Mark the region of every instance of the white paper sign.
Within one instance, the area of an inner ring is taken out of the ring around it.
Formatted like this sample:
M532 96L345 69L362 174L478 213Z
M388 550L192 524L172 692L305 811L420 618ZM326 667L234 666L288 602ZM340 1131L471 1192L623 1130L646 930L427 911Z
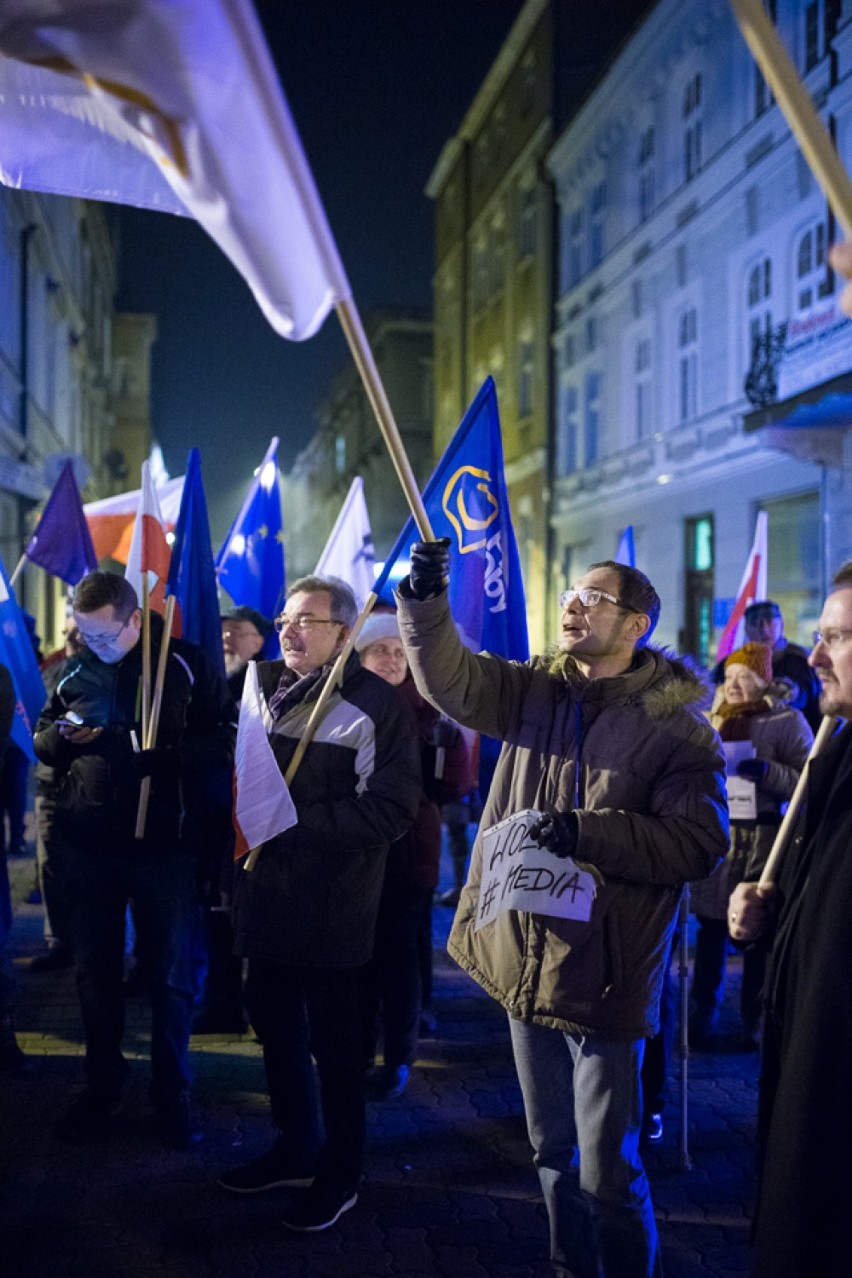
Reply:
M558 858L528 838L529 829L543 814L535 810L523 810L484 831L482 835L482 874L475 930L479 930L507 909L511 909L587 922L590 917L596 890L593 875L579 869L571 858Z
M727 765L727 788L730 820L754 820L757 814L756 795L756 788L753 782L740 778L735 774L739 761L755 758L755 749L750 741L723 742Z

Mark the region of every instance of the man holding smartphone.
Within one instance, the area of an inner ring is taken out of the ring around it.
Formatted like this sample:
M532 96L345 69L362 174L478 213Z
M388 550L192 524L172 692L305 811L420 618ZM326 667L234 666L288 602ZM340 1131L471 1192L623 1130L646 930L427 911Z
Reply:
M55 770L55 823L67 847L66 890L70 932L86 1039L86 1086L54 1128L60 1138L81 1142L102 1135L119 1109L128 1066L121 1052L124 1022L122 981L126 906L132 900L142 969L152 1006L150 1095L169 1144L180 1149L195 1139L189 1108L188 1044L193 997L189 944L195 923L201 827L217 802L227 820L235 726L234 704L225 681L199 647L181 640L171 640L156 747L141 751L142 612L131 583L113 573L95 571L78 583L73 598L74 620L84 647L72 658L36 726L34 745L39 760ZM141 783L152 778L144 837L135 837ZM162 636L162 620L152 613L151 669L156 670Z

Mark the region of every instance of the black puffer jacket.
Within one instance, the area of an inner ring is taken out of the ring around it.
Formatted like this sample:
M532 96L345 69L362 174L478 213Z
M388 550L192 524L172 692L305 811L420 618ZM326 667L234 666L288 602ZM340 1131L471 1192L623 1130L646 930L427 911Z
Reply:
M417 814L421 788L419 738L410 712L391 685L360 666L357 656L351 656L345 668L342 687L336 690L290 788L299 823L266 844L252 872L237 871L233 915L236 952L246 957L302 966L342 967L361 966L370 959L388 846L409 828ZM324 669L293 683L279 719L267 722L270 744L284 774L322 687ZM257 665L262 697L267 707L287 669L282 660Z
M134 836L141 780L134 756L131 730L141 739L140 717L142 662L141 642L116 664L106 664L88 649L68 660L65 672L39 718L33 738L37 759L54 769L57 827L70 843L105 853L168 850L180 838L197 845L201 828L214 804L219 806L227 823L227 801L235 735L236 710L226 683L200 648L181 640L171 640L157 742L157 769L152 781L145 837L140 843ZM90 725L103 727L103 732L87 746L72 745L61 736L54 722L72 709ZM152 670L156 670L162 624L157 616L152 618Z

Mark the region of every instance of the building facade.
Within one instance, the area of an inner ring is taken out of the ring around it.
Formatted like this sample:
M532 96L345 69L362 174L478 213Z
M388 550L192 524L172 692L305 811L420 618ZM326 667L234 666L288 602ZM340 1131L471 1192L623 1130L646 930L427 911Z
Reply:
M544 643L551 609L548 566L551 518L548 446L552 409L549 337L554 296L554 193L544 162L558 131L584 98L610 51L624 35L641 4L610 0L605 11L551 0L527 0L455 136L446 143L426 187L436 204L435 337L435 450L440 455L487 374L497 385L509 497L526 591L530 643L535 651Z
M392 547L410 512L390 457L354 364L350 360L334 381L315 415L317 430L284 477L285 538L288 579L313 572L354 478L361 475L377 560L382 560ZM373 313L365 325L371 348L414 475L422 491L433 468L433 324L421 309L395 309Z
M809 644L827 577L852 553L852 487L849 476L852 393L852 324L838 312L838 285L827 263L827 247L835 235L831 214L737 28L729 5L719 0L661 0L640 26L554 145L547 160L558 202L558 287L552 346L554 385L552 570L554 581L567 582L590 562L613 556L622 528L634 526L637 565L651 575L663 599L660 638L709 662L739 585L759 509L769 512L768 589L783 607L789 635ZM775 0L767 6L848 167L852 158L852 30L849 4L834 0Z

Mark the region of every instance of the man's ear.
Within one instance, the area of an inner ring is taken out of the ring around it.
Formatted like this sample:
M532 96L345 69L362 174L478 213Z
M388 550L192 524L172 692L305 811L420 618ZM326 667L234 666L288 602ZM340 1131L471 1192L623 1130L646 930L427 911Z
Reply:
M634 642L638 643L641 638L648 632L651 626L650 618L645 614L635 613L630 616L631 626L631 632L634 638Z

